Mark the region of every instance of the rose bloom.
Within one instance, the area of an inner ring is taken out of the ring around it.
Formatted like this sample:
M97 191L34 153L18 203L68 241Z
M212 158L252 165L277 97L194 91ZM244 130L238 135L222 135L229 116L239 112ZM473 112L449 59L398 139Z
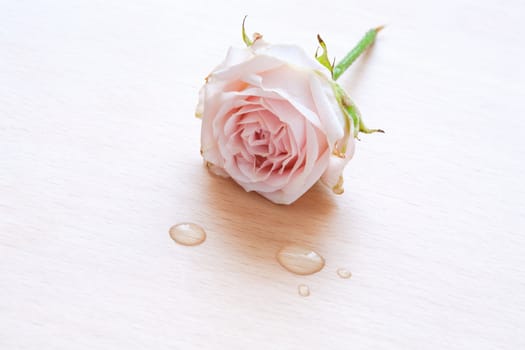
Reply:
M200 99L196 114L202 118L201 141L201 153L211 172L226 177L230 177L247 191L254 191L275 203L290 204L299 198L319 180L337 193L342 193L342 170L354 153L353 126L345 116L334 93L333 81L327 74L326 68L309 56L299 47L292 45L271 45L258 38L249 48L230 48L224 61L210 73L200 93Z

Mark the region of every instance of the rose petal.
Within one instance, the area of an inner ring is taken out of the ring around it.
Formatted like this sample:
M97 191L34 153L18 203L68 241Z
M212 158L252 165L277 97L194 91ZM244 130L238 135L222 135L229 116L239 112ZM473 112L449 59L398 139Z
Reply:
M317 114L320 118L323 129L326 133L330 144L332 148L336 141L344 137L345 117L339 105L335 103L336 99L334 92L331 86L324 77L312 75L309 83L312 95L312 99L314 102L318 113Z
M247 60L238 64L215 71L210 75L209 81L220 83L220 82L225 83L233 81L239 81L243 79L253 79L254 72L260 72L274 69L283 65L283 62L268 56L253 56Z
M344 158L331 154L328 166L325 172L321 177L321 182L331 189L334 190L335 185L340 185L340 178L343 174L343 171L348 162L352 159L355 149L355 143L352 141L348 146L346 154ZM343 189L341 187L338 191Z
M301 47L294 45L269 45L262 40L258 40L252 47L255 53L260 57L268 56L281 61L304 68L322 71L325 69L319 62L308 55Z
M232 66L240 64L245 61L254 56L253 51L249 50L245 48L230 47L225 58L212 72L220 71ZM208 77L208 81L212 81L212 73Z
M236 103L236 95L233 93L209 95L205 90L207 104L202 118L201 137L201 152L204 160L212 163L217 166L222 167L224 163L224 159L220 152L218 136L215 131L215 124L219 122L216 116L227 112ZM216 113L211 113L214 111L220 111Z

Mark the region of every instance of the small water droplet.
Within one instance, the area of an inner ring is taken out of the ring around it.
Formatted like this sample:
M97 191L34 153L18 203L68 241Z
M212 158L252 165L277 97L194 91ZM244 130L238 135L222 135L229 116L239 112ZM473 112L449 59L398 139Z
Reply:
M284 268L293 273L300 275L309 275L319 271L325 266L325 260L320 254L308 248L297 245L289 245L282 248L277 254L277 260Z
M352 273L346 269L344 268L339 268L337 271L337 273L340 278L347 279L351 277L352 275Z
M192 223L180 223L171 227L169 231L170 237L176 242L183 245L188 246L193 246L201 244L206 238L206 234L204 229L200 226L196 224Z
M298 287L298 294L304 297L306 297L310 295L310 290L308 286L303 284L300 284Z

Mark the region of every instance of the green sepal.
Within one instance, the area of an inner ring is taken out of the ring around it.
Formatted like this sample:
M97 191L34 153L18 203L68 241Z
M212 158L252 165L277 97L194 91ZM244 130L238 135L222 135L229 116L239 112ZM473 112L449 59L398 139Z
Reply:
M381 129L371 129L367 128L361 120L360 123L359 128L359 132L366 133L364 134L369 134L378 132L381 133L385 133L385 131Z
M344 158L346 153L347 144L350 137L355 137L355 131L359 124L359 118L354 118L352 114L350 114L346 107L347 105L346 100L349 100L345 92L338 83L333 82L332 85L336 99L343 113L345 125L344 126L344 135L342 139L337 142L334 148L334 154L340 157ZM352 128L354 131L354 135L352 135Z
M243 40L247 47L249 47L254 44L253 43L253 42L246 33L245 26L245 21L247 17L247 15L243 18L242 25L242 36Z
M328 57L327 49L326 44L322 39L318 33L317 38L320 46L322 50L322 54L318 56L319 50L319 46L317 49L315 53L315 57L318 62L329 70L332 77L333 77L333 72L335 61L331 62L330 61Z
M353 104L343 104L343 106L344 112L348 114L348 115L352 120L354 128L354 137L358 138L358 132L360 131L361 125L361 120L360 115L355 105Z
M345 117L345 136L343 137L344 145L337 151L344 154L346 150L346 141L347 141L351 131L350 126L351 122L353 126L353 137L359 140L359 133L361 132L367 134L376 133L374 132L384 133L383 129L371 129L367 128L363 122L361 115L357 107L349 97L344 90L340 85L334 82L333 85L334 92L339 105Z

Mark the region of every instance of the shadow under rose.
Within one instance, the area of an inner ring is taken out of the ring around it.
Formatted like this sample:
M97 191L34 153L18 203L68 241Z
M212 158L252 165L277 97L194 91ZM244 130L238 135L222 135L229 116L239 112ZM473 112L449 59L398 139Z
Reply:
M357 90L364 74L366 69L370 69L368 61L372 59L375 43L369 48L369 49L365 51L353 65L349 68L347 72L340 77L341 84L350 95Z
M268 265L274 265L276 253L284 245L291 243L304 245L322 253L323 246L327 245L334 227L332 219L334 214L338 211L333 194L321 184L317 184L302 197L291 205L277 205L252 192L246 192L232 180L215 176L203 169L202 203L200 209L206 217L204 224L215 237L219 236L221 246L228 252L244 258L248 258L247 263L261 264L261 259L267 261Z

